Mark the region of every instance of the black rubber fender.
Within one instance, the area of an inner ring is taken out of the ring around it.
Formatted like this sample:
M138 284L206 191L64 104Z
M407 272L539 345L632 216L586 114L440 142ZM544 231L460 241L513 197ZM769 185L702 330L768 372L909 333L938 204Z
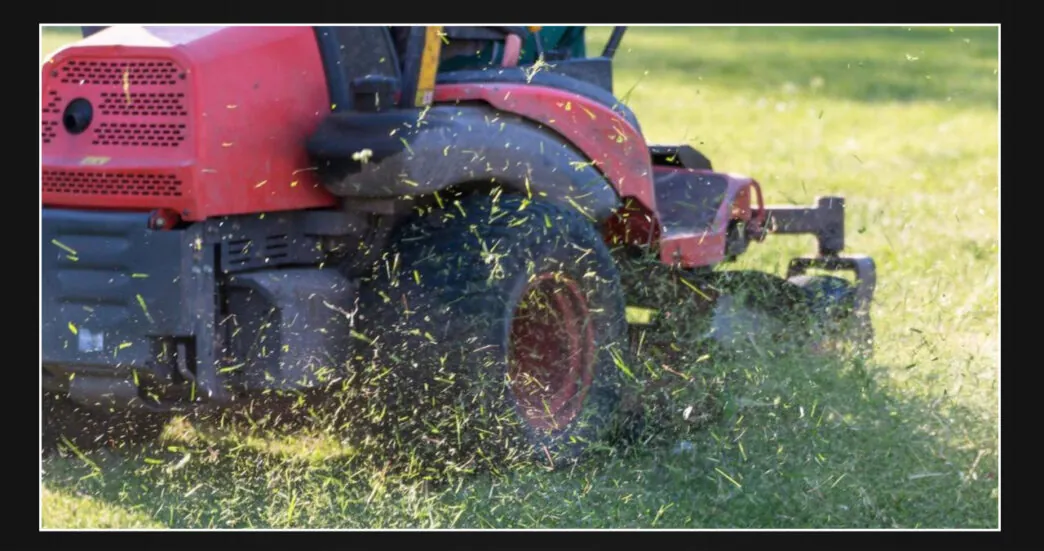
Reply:
M591 221L602 222L622 204L616 190L586 156L553 131L523 118L498 112L486 105L438 105L426 111L362 114L358 113L330 114L309 140L308 149L318 168L322 184L332 193L341 197L370 199L426 196L461 184L494 183L524 194L581 210Z

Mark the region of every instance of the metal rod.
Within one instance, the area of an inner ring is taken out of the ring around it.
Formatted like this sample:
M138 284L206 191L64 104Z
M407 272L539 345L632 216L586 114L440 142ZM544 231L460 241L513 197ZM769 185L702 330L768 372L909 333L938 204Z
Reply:
M545 53L541 35L539 30L533 30L532 33L534 38L536 53L538 58L545 58Z
M626 26L615 26L603 52L602 57L611 58L613 57L620 43L627 28Z

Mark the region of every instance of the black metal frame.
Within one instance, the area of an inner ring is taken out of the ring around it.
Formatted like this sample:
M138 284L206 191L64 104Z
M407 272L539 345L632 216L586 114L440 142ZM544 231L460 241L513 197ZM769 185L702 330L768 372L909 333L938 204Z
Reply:
M332 28L328 26L316 26L314 30L324 69L329 98L332 106L330 111L337 112L350 109L351 104L349 86L343 72L339 67L340 52L339 43Z
M827 257L799 257L791 260L788 267L787 276L789 278L805 274L809 269L818 269L830 271L851 271L855 276L855 313L865 318L869 317L869 312L877 282L875 262L867 255L839 255Z
M829 271L851 271L855 277L855 305L856 315L868 319L870 307L876 287L877 280L875 262L867 255L842 255L845 245L845 200L841 196L818 197L815 205L810 207L782 206L766 207L766 231L771 234L792 235L814 235L817 241L818 255L797 257L789 262L787 273L788 278L802 275L813 269Z
M603 51L602 56L603 57L611 59L613 58L620 44L627 29L627 26L615 26L611 35Z
M770 233L781 234L812 234L817 238L819 256L828 257L839 253L845 248L845 201L843 197L819 197L813 207L781 206L767 207L766 228Z
M392 95L401 86L405 86L408 72L404 72L389 27L382 27L384 46L391 64L395 69L394 76L380 75L359 75L354 78L349 67L345 67L342 53L343 45L338 32L339 26L315 26L314 31L325 74L332 112L341 112L353 110L360 106L365 110L376 110L372 104L390 103L390 96L386 102L383 97Z
M163 411L217 407L229 404L239 392L258 382L248 377L234 380L221 372L229 355L229 314L225 305L227 288L249 289L267 297L284 317L313 328L322 323L307 303L293 300L297 288L311 289L305 296L331 294L333 306L347 310L355 287L335 270L321 270L321 264L330 259L330 243L363 236L369 229L366 217L338 211L305 211L274 214L262 220L254 216L220 217L173 230L151 230L149 213L103 212L45 209L42 214L44 268L43 290L44 390L64 393L82 405ZM287 380L273 383L291 388L302 376L302 360L326 337L296 328L282 331L283 343L288 347L275 356L286 361ZM101 350L63 347L59 341L74 339L92 323L76 322L74 331L67 326L69 308L78 311L84 296L98 296L86 305L93 310L119 309L95 323L105 331ZM135 381L140 380L158 393L162 402L147 400ZM75 260L63 256L71 253L52 243L52 239L77 243ZM253 253L246 253L236 244L248 241L258 244ZM261 274L279 274L285 280L257 277Z
M409 106L415 97L419 86L420 71L426 39L426 27L420 26L410 28L407 39L402 63L401 94L400 107Z

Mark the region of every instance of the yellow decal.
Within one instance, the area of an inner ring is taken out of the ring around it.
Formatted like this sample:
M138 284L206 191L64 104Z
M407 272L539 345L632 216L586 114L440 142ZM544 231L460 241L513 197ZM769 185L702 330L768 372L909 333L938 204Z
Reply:
M123 75L122 79L123 89L125 96L126 102L128 105L131 104L130 86L130 82L129 77L130 77L130 73L129 69L125 69Z
M81 165L98 166L107 164L111 159L110 157L87 156L82 159L80 163Z
M438 67L442 43L441 38L442 26L427 26L425 40L417 86L417 90L414 105L418 107L432 104L437 68Z

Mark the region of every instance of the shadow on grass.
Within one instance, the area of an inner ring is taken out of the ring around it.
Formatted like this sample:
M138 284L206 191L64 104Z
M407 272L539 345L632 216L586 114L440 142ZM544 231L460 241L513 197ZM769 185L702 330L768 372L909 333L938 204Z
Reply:
M205 448L188 457L178 448L91 453L96 468L74 457L45 460L45 486L54 493L88 495L176 528L310 527L314 528L539 527L549 528L686 527L988 528L997 526L995 458L978 451L990 448L977 415L965 409L898 398L877 385L868 371L852 365L803 364L783 358L777 363L740 367L724 396L724 415L698 431L671 429L647 433L648 442L623 451L603 449L575 467L549 472L539 467L502 477L451 475L432 480L399 478L375 466L343 457L310 462L248 446Z

